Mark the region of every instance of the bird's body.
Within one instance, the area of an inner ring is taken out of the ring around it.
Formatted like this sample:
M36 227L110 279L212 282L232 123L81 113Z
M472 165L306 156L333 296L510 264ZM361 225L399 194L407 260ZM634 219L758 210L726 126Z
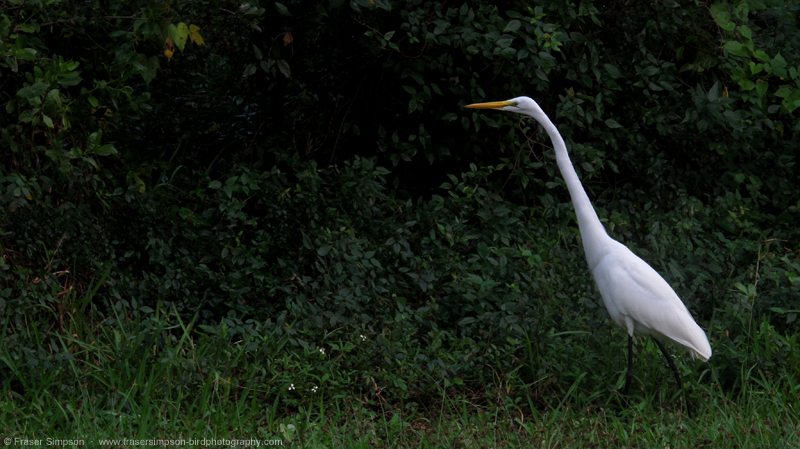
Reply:
M698 326L681 300L664 279L651 267L622 244L608 237L610 241L608 252L591 272L603 299L605 306L613 320L631 335L635 334L653 337L661 341L669 341L690 351L692 355L706 362L712 353L710 345L703 330Z
M673 362L659 341L667 341L689 350L693 357L697 357L704 361L711 357L712 351L706 335L694 320L688 310L671 287L652 267L622 244L609 236L599 219L570 161L564 141L557 129L535 101L527 97L520 97L510 100L497 102L468 105L467 108L498 109L524 114L532 117L542 125L553 142L557 163L568 189L574 206L588 264L603 299L605 306L613 320L627 331L629 338L629 366L625 390L627 391L632 375L632 338L634 334L652 336L668 360L680 386L680 379Z

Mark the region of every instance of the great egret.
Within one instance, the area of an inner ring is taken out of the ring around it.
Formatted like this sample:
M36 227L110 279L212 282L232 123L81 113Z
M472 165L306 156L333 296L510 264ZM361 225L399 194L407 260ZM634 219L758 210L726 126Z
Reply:
M689 350L693 357L706 361L711 357L712 351L705 333L697 324L681 300L665 280L649 265L625 246L610 237L601 223L572 165L563 139L555 126L535 101L528 97L518 97L506 101L472 104L466 108L494 109L514 112L530 116L542 125L552 141L558 166L569 191L576 214L587 262L603 299L605 306L613 320L628 332L628 369L623 394L627 394L633 374L632 344L634 334L651 336L669 363L681 391L682 385L676 366L660 341L667 341ZM691 411L687 400L687 412L691 418Z

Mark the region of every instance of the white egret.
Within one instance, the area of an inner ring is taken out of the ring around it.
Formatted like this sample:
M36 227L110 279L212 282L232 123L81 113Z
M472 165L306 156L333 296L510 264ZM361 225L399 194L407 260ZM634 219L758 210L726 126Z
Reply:
M530 116L542 125L553 143L558 167L566 184L574 206L585 253L589 268L601 294L605 306L613 320L628 332L628 369L623 394L627 394L633 376L632 349L634 334L651 336L667 359L681 391L682 385L676 366L660 341L669 341L688 350L692 356L707 361L712 355L710 344L704 332L696 323L683 303L671 287L656 271L624 245L610 237L601 223L572 165L563 139L555 126L535 101L527 97L518 97L511 100L467 105L466 108L493 109L514 112ZM687 411L691 417L691 411L687 400Z

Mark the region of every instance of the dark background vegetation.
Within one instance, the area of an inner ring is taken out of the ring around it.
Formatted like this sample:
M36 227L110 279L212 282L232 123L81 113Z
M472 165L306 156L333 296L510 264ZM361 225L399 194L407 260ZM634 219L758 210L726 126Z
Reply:
M286 387L319 385L329 396L389 405L428 403L445 389L481 400L529 397L533 406L559 400L573 385L588 403L610 397L625 365L623 333L609 320L586 266L573 210L547 137L533 120L500 112L463 110L465 104L528 95L536 100L559 127L581 180L611 236L625 243L667 279L708 334L715 355L705 365L682 356L682 371L693 380L736 389L750 373L798 380L798 313L800 309L800 179L797 166L800 124L800 9L795 2L544 1L528 2L319 1L19 1L0 0L0 245L0 380L9 397L22 397L35 382L52 382L55 395L85 393L108 401L120 394L95 373L105 369L137 371L119 361L172 357L184 377L155 379L155 391L167 392L175 381L190 386L216 371L232 382L252 382L270 403L302 404L307 399ZM167 351L183 328L198 342L246 350L240 359ZM654 351L639 364L667 370ZM87 357L89 346L104 355Z

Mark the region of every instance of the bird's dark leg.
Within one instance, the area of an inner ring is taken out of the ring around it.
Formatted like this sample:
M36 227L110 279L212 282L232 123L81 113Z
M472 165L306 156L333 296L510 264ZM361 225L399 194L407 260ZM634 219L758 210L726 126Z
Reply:
M671 356L667 352L663 345L657 339L653 338L653 339L659 348L666 358L673 372L680 391L684 393L681 380L676 366ZM687 414L691 420L692 417L691 409L687 396L685 398Z
M633 338L630 334L628 337L628 369L626 375L626 381L625 386L623 390L623 395L627 395L633 376Z

